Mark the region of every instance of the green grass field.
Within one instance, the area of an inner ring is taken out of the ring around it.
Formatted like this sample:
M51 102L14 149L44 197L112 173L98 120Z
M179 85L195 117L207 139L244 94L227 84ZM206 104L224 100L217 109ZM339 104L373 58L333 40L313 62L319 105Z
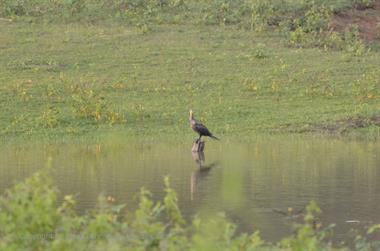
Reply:
M192 107L197 118L202 121L217 135L224 137L248 137L263 133L318 132L340 123L334 132L346 132L344 120L351 118L367 119L379 115L380 105L380 52L373 48L358 55L349 51L319 48L306 48L290 47L282 34L273 30L258 32L242 28L238 25L205 25L196 23L162 24L151 22L148 26L134 25L111 19L100 22L52 22L41 19L16 18L0 20L0 84L0 101L2 109L0 116L0 134L2 138L95 135L113 132L123 132L129 135L143 135L155 138L162 137L194 136L188 125L188 110ZM363 131L367 135L379 135L379 128L369 120L365 127L357 131Z

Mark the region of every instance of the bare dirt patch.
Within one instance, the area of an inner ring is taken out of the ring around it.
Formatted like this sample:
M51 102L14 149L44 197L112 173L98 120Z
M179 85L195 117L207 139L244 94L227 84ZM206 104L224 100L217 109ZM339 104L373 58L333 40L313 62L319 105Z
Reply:
M340 32L345 31L349 27L356 24L359 28L360 35L363 40L370 42L376 40L380 40L379 28L380 18L380 0L377 0L371 8L356 8L345 11L335 14L330 24L333 30Z
M348 132L356 129L365 128L372 126L380 126L380 115L364 118L365 117L349 118L343 120L339 120L331 123L327 123L308 125L302 128L290 129L291 132L304 133L310 132L313 133L323 133L334 135L342 135Z
M374 117L366 118L349 118L344 120L336 121L335 123L328 125L318 125L313 128L314 131L322 131L330 133L337 134L335 133L341 134L354 129L365 128L371 126L380 126L380 116L372 116Z

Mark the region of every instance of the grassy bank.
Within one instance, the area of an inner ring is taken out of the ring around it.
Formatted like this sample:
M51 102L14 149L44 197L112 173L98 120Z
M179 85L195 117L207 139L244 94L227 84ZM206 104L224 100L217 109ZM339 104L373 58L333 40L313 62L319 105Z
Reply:
M251 234L243 233L237 234L235 225L222 215L213 216L207 219L195 218L190 223L184 220L178 207L176 193L171 189L167 179L165 188L166 196L161 202L151 200L151 194L145 190L140 191L138 210L132 212L127 209L126 205L120 205L111 197L100 196L98 206L91 212L85 215L77 215L75 211L75 198L70 195L60 195L47 174L43 172L32 177L9 190L0 199L0 248L5 251L16 250L142 250L150 251L157 250L191 250L195 251L234 250L358 250L375 250L379 248L379 243L375 241L370 241L377 233L379 224L369 228L366 236L357 235L351 243L338 246L331 243L333 226L323 226L318 217L321 212L317 205L312 202L307 207L302 224L296 225L294 234L276 243L268 243L261 239L258 231ZM65 197L58 201L57 197Z
M279 20L288 20L277 5L271 5L255 16L251 4L247 14L237 12L243 5L228 5L221 23L220 12L212 13L212 3L203 3L200 7L191 2L156 6L149 12L149 5L133 6L121 12L105 8L101 17L96 15L96 8L85 1L72 1L76 3L87 3L70 12L65 6L23 5L20 10L3 0L2 16L6 17L0 20L1 37L0 80L0 101L2 108L0 115L0 134L4 139L16 137L53 137L87 135L96 135L121 131L128 135L144 135L148 137L192 137L187 120L189 107L193 109L197 118L206 123L216 135L232 137L250 136L263 133L315 132L354 133L378 136L380 89L379 71L380 59L379 52L360 42L354 30L342 35L346 40L339 38L340 45L330 47L326 44L335 33L324 33L326 18L335 11L350 7L353 3L348 1L330 2L328 16L321 16L319 12L310 14L301 3L293 2L296 12L306 21L298 27L295 23L287 23L287 33L279 31L280 23L271 24L271 18L279 15L263 15L272 9L281 14ZM61 16L56 13L58 7L65 16ZM310 26L317 17L318 25ZM321 35L327 39L316 41Z

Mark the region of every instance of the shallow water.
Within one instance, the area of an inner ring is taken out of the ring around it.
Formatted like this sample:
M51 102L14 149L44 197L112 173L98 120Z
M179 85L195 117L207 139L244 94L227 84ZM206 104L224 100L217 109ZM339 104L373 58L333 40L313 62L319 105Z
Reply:
M343 239L350 228L360 228L380 222L380 142L359 142L314 138L279 137L259 139L250 144L210 141L206 142L205 157L191 153L191 144L155 143L126 143L72 144L68 143L62 144L9 145L0 147L0 192L45 166L50 157L57 185L63 194L77 194L78 212L85 212L93 207L99 194L112 195L119 203L127 203L128 209L134 209L137 203L136 194L142 186L153 192L157 199L163 196L163 177L170 176L172 186L178 193L180 207L187 219L196 214L213 214L224 211L243 231L259 230L265 239L273 241L290 234L294 221L275 211L286 211L289 206L299 211L311 200L316 200L323 211L322 220L325 224L332 223L338 224L335 230L339 239Z

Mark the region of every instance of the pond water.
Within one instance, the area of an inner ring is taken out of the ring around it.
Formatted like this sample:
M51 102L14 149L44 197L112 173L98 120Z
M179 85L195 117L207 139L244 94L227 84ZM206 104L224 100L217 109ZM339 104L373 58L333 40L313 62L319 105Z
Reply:
M286 212L289 207L300 210L312 200L316 200L323 212L322 221L326 224L337 223L335 231L339 239L343 239L349 228L361 228L380 222L380 142L362 142L315 138L280 137L258 139L251 143L235 143L219 141L207 141L204 156L191 153L191 144L155 143L116 143L108 142L88 145L83 143L10 145L0 147L0 193L46 165L47 159L51 158L54 171L54 178L58 187L63 194L75 194L78 201L78 211L81 213L94 207L99 193L112 196L120 203L126 203L128 208L133 210L137 203L136 195L142 186L153 192L155 200L163 197L163 177L170 176L172 186L178 193L180 209L188 219L197 214L206 215L224 212L244 231L260 230L264 239L275 241L291 233L293 221L278 211Z

